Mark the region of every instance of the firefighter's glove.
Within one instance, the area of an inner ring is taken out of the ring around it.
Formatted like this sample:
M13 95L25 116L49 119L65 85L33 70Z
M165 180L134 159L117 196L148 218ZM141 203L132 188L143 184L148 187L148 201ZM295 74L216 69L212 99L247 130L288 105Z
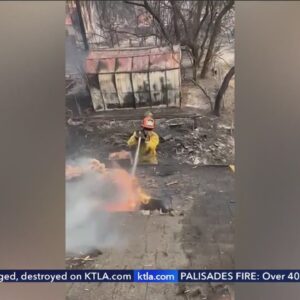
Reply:
M136 139L142 138L141 139L141 141L144 142L146 138L145 134L141 131L137 131L136 134Z

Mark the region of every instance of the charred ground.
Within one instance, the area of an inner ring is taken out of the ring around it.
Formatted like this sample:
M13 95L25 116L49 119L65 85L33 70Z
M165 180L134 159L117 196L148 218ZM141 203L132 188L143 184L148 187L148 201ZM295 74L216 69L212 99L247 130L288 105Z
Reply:
M157 121L157 132L161 138L158 154L160 163L157 167L138 167L137 175L144 189L157 199L164 201L174 209L172 214L161 215L157 210L147 215L137 212L115 215L114 223L127 239L122 247L102 249L83 259L67 259L67 268L102 268L106 269L141 268L199 268L230 268L234 267L233 254L234 247L233 240L234 230L233 220L235 208L235 200L233 196L233 174L226 165L233 163L233 144L230 129L226 121L206 115L198 119L196 126L194 121L188 118L161 119ZM67 300L86 299L201 299L233 299L231 288L221 285L206 285L135 284L91 284L69 284ZM67 158L86 157L93 157L109 165L107 158L110 152L126 149L126 142L132 132L139 127L140 121L107 121L96 119L91 122L86 120L82 125L68 126Z

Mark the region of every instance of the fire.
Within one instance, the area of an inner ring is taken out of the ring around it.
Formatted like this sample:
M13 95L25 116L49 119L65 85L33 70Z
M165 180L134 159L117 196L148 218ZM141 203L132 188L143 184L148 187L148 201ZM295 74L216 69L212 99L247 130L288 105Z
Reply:
M77 178L79 178L85 174L91 171L99 172L100 173L104 173L106 169L105 170L105 165L99 162L99 161L95 159L91 159L83 166L66 165L65 173L66 179L67 180L71 180Z
M79 179L83 176L89 173L95 172L101 175L102 180L115 187L115 189L119 191L120 197L114 201L101 201L104 199L99 199L101 204L102 203L101 209L111 212L117 212L134 211L139 209L140 204L148 204L151 198L142 188L139 183L137 178L129 174L126 170L118 168L119 169L107 169L104 164L102 164L97 160L93 159L88 161L85 165L80 167L78 166L66 165L66 180Z

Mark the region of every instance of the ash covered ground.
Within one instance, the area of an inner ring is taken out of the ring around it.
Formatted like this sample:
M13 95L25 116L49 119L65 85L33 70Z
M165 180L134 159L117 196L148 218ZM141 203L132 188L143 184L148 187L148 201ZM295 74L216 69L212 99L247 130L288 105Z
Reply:
M211 115L204 115L195 119L187 118L157 119L156 132L159 134L161 142L159 146L158 151L161 163L172 160L174 164L180 164L185 163L196 167L206 165L221 165L226 166L234 163L234 145L233 130L230 123L225 119L215 117ZM68 127L68 132L72 139L72 143L69 143L68 152L71 156L75 157L79 155L93 155L102 161L107 159L109 152L117 151L128 148L126 142L134 130L140 129L140 121L108 121L92 120L81 125Z
M154 197L171 205L174 210L172 214L161 215L158 210L144 216L141 211L114 214L111 221L119 231L124 240L116 246L101 248L89 255L66 258L67 268L109 269L172 268L176 269L185 268L201 269L208 268L234 268L233 251L235 200L233 194L233 174L227 165L234 162L234 146L230 124L210 116L203 116L196 121L197 129L192 119L177 118L157 120L157 132L161 138L158 154L160 164L156 167L138 167L137 175L143 188ZM161 284L119 284L78 283L68 285L67 300L124 299L173 299L196 299L225 300L234 299L231 286L212 284L189 284L185 285ZM109 153L127 149L126 142L132 132L139 128L140 121L95 121L75 126L68 126L67 158L89 157L96 158L110 166L107 160Z

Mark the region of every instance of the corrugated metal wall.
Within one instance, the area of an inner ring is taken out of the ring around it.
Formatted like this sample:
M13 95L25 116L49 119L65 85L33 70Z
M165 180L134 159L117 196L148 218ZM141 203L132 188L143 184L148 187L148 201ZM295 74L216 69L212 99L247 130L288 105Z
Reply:
M172 48L150 48L113 49L106 49L102 51L92 51L87 58L86 63L85 70L87 74L88 82L94 108L97 111L126 108L149 107L161 105L177 107L180 106L180 90L181 84L180 65L181 53L179 45Z

